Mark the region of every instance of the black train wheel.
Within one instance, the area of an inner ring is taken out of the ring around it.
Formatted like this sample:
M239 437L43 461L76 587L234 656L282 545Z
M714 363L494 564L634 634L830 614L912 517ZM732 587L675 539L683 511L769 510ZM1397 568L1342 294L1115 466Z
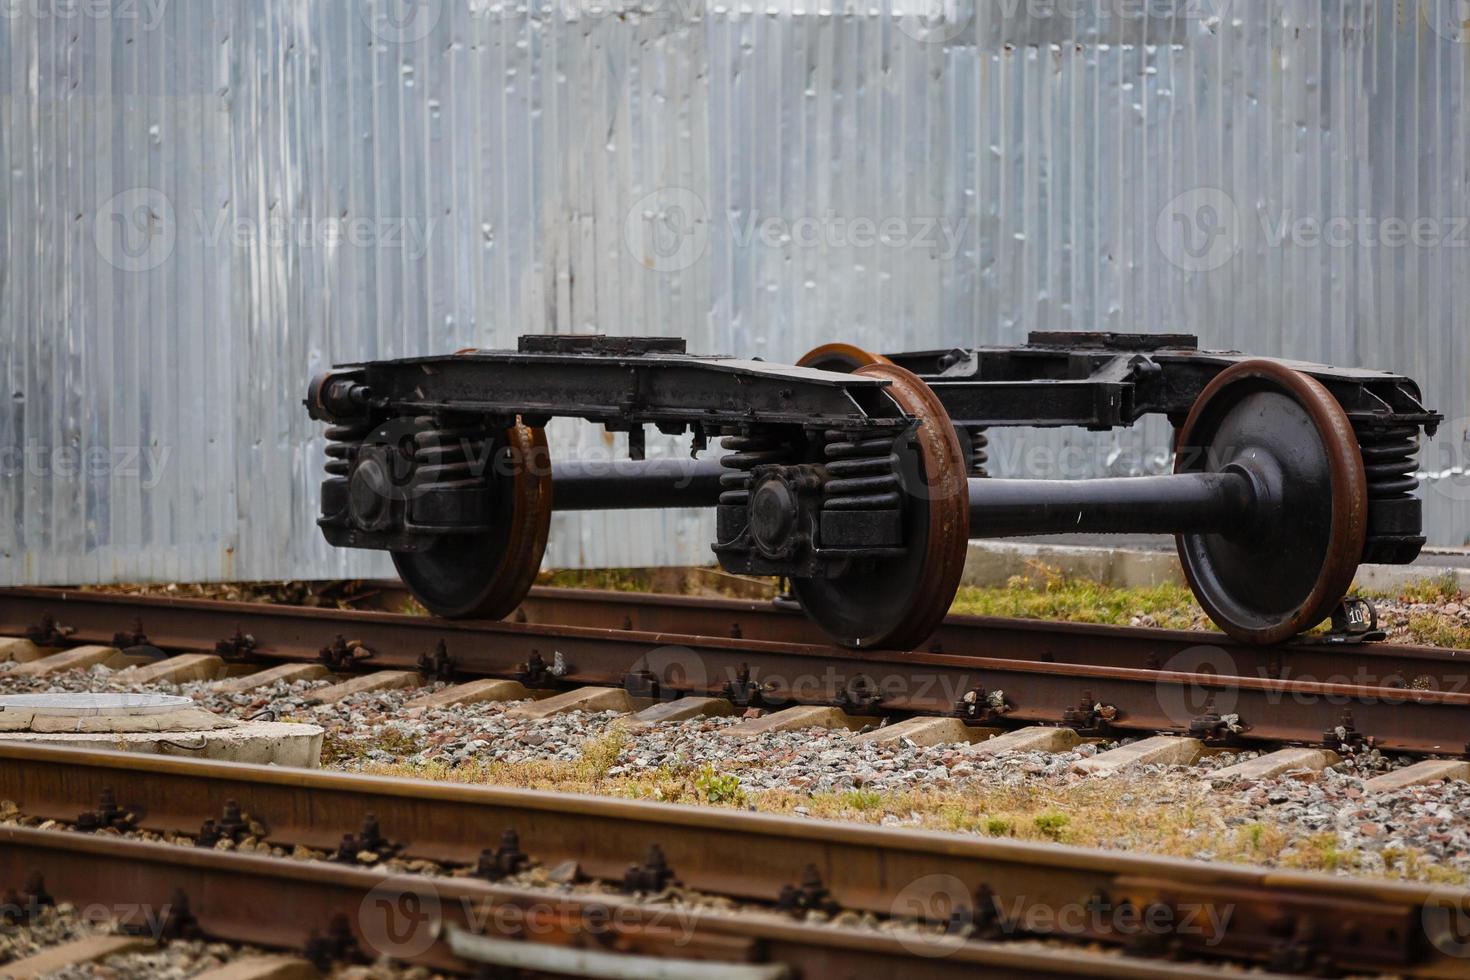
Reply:
M793 579L791 588L808 616L838 644L856 648L913 649L931 635L947 613L959 585L968 547L969 503L965 459L953 426L940 400L922 380L905 369L884 361L859 367L855 373L890 380L888 394L904 413L923 422L896 445L903 494L905 555L871 561L869 567L830 579Z
M1209 472L1230 469L1248 474L1256 488L1255 519L1230 532L1177 535L1178 552L1188 582L1202 607L1225 633L1246 643L1267 644L1286 640L1326 620L1349 589L1364 549L1368 500L1362 454L1344 410L1319 382L1274 360L1249 360L1233 365L1217 376L1200 395L1176 438L1176 472Z
M393 561L405 585L431 613L448 618L501 618L516 610L535 581L545 549L552 510L551 472L544 429L517 425L506 429L494 453L487 491L495 494L490 531L443 536L424 551L393 553Z

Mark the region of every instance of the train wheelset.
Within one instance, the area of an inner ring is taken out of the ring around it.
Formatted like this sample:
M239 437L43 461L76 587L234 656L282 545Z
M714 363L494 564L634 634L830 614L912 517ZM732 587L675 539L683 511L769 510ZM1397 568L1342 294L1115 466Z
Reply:
M539 570L553 511L711 507L717 512L713 553L730 572L786 577L804 612L837 644L855 648L913 648L932 634L955 596L970 539L1070 532L1173 534L1187 580L1207 614L1229 635L1250 643L1278 643L1315 626L1337 610L1361 562L1410 563L1423 544L1415 467L1419 433L1432 433L1442 417L1424 408L1417 384L1402 375L1204 351L1187 335L1033 334L1026 345L875 354L842 343L819 347L792 365L688 354L679 339L529 336L513 351L479 351L342 366L313 380L306 402L313 417L330 424L320 526L332 545L387 550L406 584L431 612L448 617L504 617L521 602ZM1115 428L1149 415L1164 415L1175 427L1173 474L1076 480L998 479L987 475L987 431L1004 426ZM628 435L628 460L556 460L543 431L553 417L579 418ZM690 437L691 459L644 459L644 431Z

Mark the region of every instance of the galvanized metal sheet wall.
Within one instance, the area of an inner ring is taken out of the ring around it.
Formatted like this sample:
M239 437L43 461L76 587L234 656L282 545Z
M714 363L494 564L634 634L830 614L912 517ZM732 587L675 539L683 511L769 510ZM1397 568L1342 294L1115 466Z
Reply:
M510 344L523 331L682 334L694 349L786 359L831 338L882 348L1022 340L1029 329L1191 330L1209 345L1406 370L1453 420L1427 453L1427 511L1435 541L1467 540L1470 259L1466 33L1454 0L989 0L812 3L669 0L508 4L495 0L0 0L0 334L6 402L0 414L0 583L342 575L383 571L381 560L326 549L312 525L323 442L299 405L308 376L334 361ZM551 564L708 561L709 525L700 514L557 518ZM1163 431L1007 434L996 441L996 471L1077 475L1161 468ZM600 434L559 426L553 450L567 456L604 447Z

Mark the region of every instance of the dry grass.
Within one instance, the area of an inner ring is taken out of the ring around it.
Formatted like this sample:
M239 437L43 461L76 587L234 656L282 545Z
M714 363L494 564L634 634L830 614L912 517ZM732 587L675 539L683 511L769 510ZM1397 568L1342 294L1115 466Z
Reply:
M1456 601L1462 597L1457 582L1453 575L1446 574L1414 580L1396 589L1388 590L1368 590L1361 593L1369 598L1382 599L1413 604L1437 604Z
M1056 568L1034 561L1027 575L1014 576L1003 586L980 587L962 586L951 608L952 613L1118 625L1143 624L1167 628L1198 628L1211 626L1187 587L1175 584L1130 588L1121 588L1067 575Z
M451 769L439 764L366 765L362 771L376 774L702 805L730 806L764 812L872 824L896 820L904 826L1026 841L1119 849L1138 853L1452 884L1465 884L1467 875L1439 864L1423 852L1399 849L1385 855L1387 870L1364 864L1361 854L1343 848L1332 832L1297 838L1273 822L1240 823L1251 814L1244 804L1227 800L1190 778L1088 781L1066 786L994 786L967 784L962 788L934 787L893 793L861 788L813 795L793 790L742 790L734 773L694 767L663 768L635 775L607 776L627 742L627 731L616 728L585 743L582 758L573 762L473 763Z
M1448 648L1466 649L1470 647L1470 628L1463 620L1436 612L1416 612L1410 614L1407 626L1408 633L1414 642Z

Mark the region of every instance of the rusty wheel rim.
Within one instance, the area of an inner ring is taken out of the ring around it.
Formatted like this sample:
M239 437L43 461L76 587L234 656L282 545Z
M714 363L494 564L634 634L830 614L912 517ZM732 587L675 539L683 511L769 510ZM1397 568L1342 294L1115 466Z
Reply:
M871 568L833 579L794 579L791 587L810 618L838 644L856 648L913 649L930 637L948 611L958 587L968 549L969 505L965 460L953 426L940 400L920 378L892 363L877 363L858 368L856 373L889 381L888 394L903 413L922 422L913 429L911 443L901 452L900 472L904 491L904 531L909 550L906 556L876 560Z
M1364 466L1357 439L1341 406L1319 382L1276 361L1260 359L1241 362L1220 373L1202 392L1176 437L1176 473L1220 470L1231 462L1231 453L1274 450L1282 468L1296 468L1298 478L1286 480L1284 492L1290 497L1275 505L1283 517L1274 528L1233 534L1184 534L1175 538L1185 576L1199 603L1224 632L1240 641L1261 644L1282 642L1326 620L1350 588L1365 546L1368 502ZM1291 426L1293 404L1304 420L1300 432L1284 446L1229 446L1223 434L1235 427ZM1267 594L1279 597L1281 609L1270 608L1262 597ZM1307 469L1320 475L1314 482L1300 477Z
M552 488L548 446L544 429L518 424L505 429L502 444L496 449L489 478L495 482L492 529L486 532L447 536L421 552L394 552L393 562L406 586L431 613L449 618L502 618L517 609L534 583L547 544L552 508Z
M843 373L856 373L860 368L875 364L892 364L887 358L880 354L875 354L851 344L838 342L822 345L812 349L802 356L795 364L800 367Z

